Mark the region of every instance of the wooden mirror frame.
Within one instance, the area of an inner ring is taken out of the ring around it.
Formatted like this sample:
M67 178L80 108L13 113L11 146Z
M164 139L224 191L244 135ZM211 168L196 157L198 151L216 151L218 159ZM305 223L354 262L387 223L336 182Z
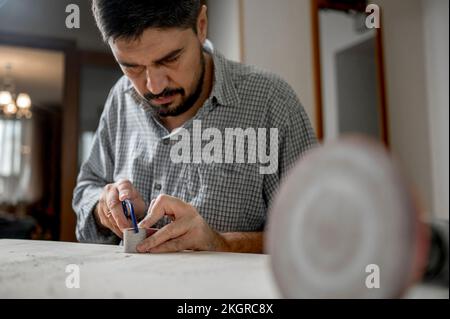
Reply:
M320 9L331 9L341 11L347 11L351 10L365 13L366 5L363 1L353 3L346 1L341 2L328 0L311 0L311 12L312 34L313 58L314 94L315 98L316 126L317 135L320 141L323 141L324 137L323 95L321 69L320 25L319 16ZM378 105L380 134L381 141L389 148L390 143L389 136L386 90L385 74L382 27L376 30L376 50L377 88L379 99Z

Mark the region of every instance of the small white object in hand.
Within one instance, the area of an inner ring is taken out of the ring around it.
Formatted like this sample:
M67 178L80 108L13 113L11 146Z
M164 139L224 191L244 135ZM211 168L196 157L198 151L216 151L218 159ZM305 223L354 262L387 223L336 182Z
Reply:
M136 246L147 237L147 230L144 228L138 228L138 233L135 233L135 232L134 228L129 228L124 230L124 252L127 253L137 253Z

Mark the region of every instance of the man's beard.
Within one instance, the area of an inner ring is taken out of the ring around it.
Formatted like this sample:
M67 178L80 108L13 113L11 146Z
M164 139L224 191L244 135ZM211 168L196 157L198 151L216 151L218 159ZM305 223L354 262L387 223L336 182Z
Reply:
M201 94L204 80L205 68L205 59L203 55L203 50L200 50L200 62L201 66L200 75L194 91L194 92L185 99L185 90L182 88L172 89L174 88L168 88L164 89L162 93L155 95L149 92L143 96L145 100L155 114L160 117L171 117L180 115L186 112L193 107L193 106L199 98ZM169 109L170 104L156 105L152 104L150 101L157 98L166 97L171 96L176 94L180 94L182 98L182 102L178 105Z

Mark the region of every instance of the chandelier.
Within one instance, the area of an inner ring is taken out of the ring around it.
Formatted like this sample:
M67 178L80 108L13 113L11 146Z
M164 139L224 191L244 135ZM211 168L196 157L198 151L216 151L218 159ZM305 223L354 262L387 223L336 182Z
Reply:
M5 116L9 117L26 118L28 119L32 117L31 106L31 100L30 96L26 93L20 93L16 95L15 89L15 85L11 75L11 71L12 67L11 64L5 64L5 74L2 82L0 85L0 110Z

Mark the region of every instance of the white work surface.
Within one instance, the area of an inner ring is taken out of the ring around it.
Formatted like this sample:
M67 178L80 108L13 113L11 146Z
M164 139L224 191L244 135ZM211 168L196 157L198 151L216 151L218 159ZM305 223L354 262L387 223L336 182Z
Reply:
M257 299L276 298L281 297L271 273L268 255L203 252L191 252L160 254L125 254L121 246L86 244L59 242L1 239L0 244L0 298L162 298L166 299L179 298L233 298L240 299L253 298ZM448 289L420 286L410 292L407 297L414 298L449 298ZM71 274L65 272L68 264L77 264L80 270L80 288L66 289L66 278Z
M1 239L0 244L0 298L171 298L279 298L269 267L269 255L204 252L191 252L156 254L125 254L121 246L59 242ZM66 278L71 274L65 272L68 264L78 264L80 271L80 288L66 289Z

